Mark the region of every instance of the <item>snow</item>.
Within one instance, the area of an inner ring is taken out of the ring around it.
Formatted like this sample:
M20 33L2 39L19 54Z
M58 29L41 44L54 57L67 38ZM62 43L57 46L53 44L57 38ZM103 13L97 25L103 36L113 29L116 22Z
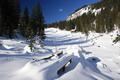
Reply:
M93 9L90 7L92 6L89 6L82 8L76 12L69 16L68 16L67 20L70 21L68 20L72 20L78 17L84 15L82 14L86 14L90 12L94 14L95 14L95 16L100 13L102 9L103 9L105 8Z
M88 32L90 33L87 40L86 41L86 36L80 32L72 33L70 31L60 30L56 28L47 28L46 30L45 28L46 38L44 42L42 42L46 45L43 47L37 47L38 51L32 52L31 51L29 46L24 39L12 39L12 40L0 37L0 80L120 80L120 42L114 44L113 41L117 35L118 34L120 34L119 30L114 30L113 32L109 33L102 33ZM60 69L67 63L72 59L72 63L67 65L64 72L60 75L57 74ZM63 53L60 57L56 54L63 52ZM100 11L99 9L98 12Z
M93 9L92 12L93 14L94 12L95 16L101 12L101 8L99 9Z
M29 45L26 45L24 48L23 54L24 53L32 53L31 49L30 49Z

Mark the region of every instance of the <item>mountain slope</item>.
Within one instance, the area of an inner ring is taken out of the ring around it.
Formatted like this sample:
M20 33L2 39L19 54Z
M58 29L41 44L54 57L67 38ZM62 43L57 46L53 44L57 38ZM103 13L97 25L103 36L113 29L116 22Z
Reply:
M99 13L101 12L101 8L97 9L92 9L91 6L87 5L89 6L87 6L83 8L82 8L71 15L66 19L68 20L72 20L78 17L84 15L82 14L86 14L90 12L94 14L95 16ZM104 8L103 7L103 9L104 9Z
M86 5L81 8L76 10L75 12L68 16L67 20L72 20L78 17L83 15L84 13L87 14L90 12L94 14L95 16L99 13L102 13L101 10L105 10L110 9L112 12L116 7L118 10L119 12L119 9L118 9L120 4L119 2L120 2L119 0L100 0L102 1L94 4L88 5Z
M87 32L91 30L98 32L109 32L113 31L115 27L116 27L120 28L120 6L119 8L120 4L120 0L100 0L102 1L94 4L93 4L83 7L72 14L67 18L67 21L74 21L72 22L78 26L77 29L77 31L81 31L86 33Z

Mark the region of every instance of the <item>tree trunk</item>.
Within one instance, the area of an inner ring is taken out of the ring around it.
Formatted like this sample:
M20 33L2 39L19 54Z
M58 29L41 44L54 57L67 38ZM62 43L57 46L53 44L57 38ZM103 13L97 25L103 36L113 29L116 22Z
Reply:
M0 35L2 35L1 31L2 32L1 28L2 30L2 16L1 9L1 5L0 8Z

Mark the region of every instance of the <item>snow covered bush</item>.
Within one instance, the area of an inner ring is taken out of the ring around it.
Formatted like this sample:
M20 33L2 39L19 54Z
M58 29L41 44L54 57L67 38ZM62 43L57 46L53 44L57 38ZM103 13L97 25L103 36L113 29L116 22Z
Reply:
M44 47L43 41L42 41L40 37L36 35L35 37L29 40L29 46L32 52L40 51L39 50L39 49Z

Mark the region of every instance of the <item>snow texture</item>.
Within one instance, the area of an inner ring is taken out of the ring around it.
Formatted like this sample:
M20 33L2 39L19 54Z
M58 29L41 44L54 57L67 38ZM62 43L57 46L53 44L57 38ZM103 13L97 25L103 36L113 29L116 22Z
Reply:
M120 80L120 42L114 44L113 41L117 35L118 34L120 34L118 30L114 30L114 31L108 34L104 33L100 34L99 33L91 32L90 33L87 40L85 34L83 34L79 32L75 33L71 33L70 31L61 30L54 28L47 28L46 30L45 28L46 38L44 42L42 42L46 45L44 47L40 47L38 51L36 52L31 52L31 51L28 45L25 40L19 39L14 39L10 40L5 38L0 37L0 80ZM58 76L58 71L62 68L63 68L66 63L66 66L65 71L61 72L63 74L59 75ZM72 62L73 63L69 64L68 63L72 58ZM61 56L57 54L61 53ZM98 12L100 11L99 9Z

